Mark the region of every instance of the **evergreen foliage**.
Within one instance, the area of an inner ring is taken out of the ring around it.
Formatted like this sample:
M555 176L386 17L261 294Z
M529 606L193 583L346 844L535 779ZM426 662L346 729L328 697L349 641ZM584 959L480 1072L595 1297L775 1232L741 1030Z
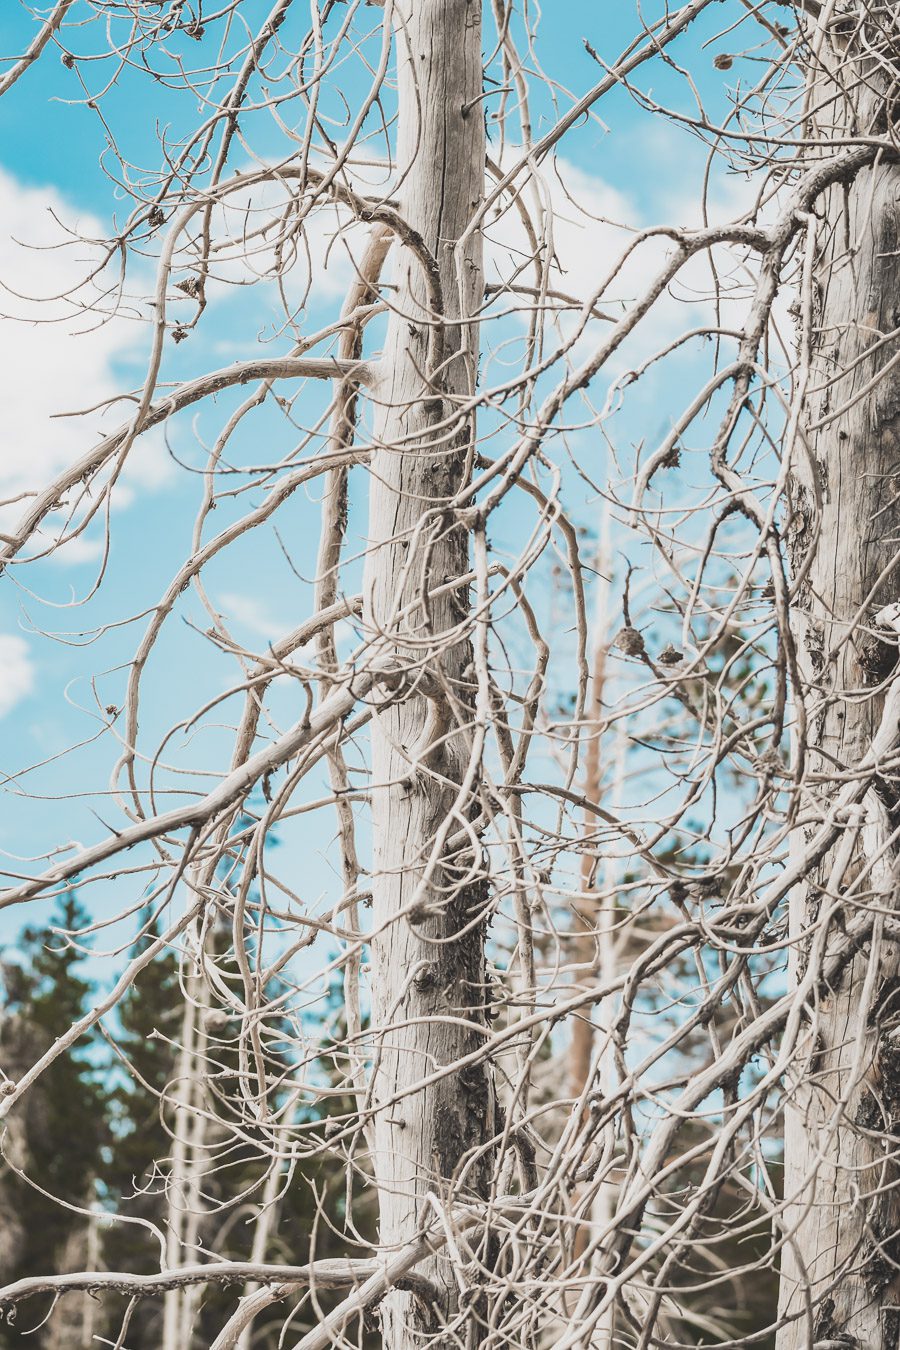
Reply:
M114 1143L103 1170L103 1180L110 1207L120 1214L149 1220L162 1230L165 1225L165 1173L172 1142L163 1120L165 1094L176 1070L181 1012L176 955L169 951L143 968L120 1002L116 1042L120 1055L111 1073L115 1083L108 1100ZM159 1243L143 1224L114 1223L107 1233L107 1264L142 1274L159 1267ZM157 935L154 923L131 951L134 957Z
M75 1259L86 1242L89 1221L83 1212L97 1204L98 1184L110 1135L107 1103L96 1038L88 1037L56 1058L23 1102L24 1111L12 1112L5 1141L5 1160L0 1167L0 1206L12 1219L17 1238L1 1253L3 1283L40 1271L62 1270ZM46 928L28 927L22 934L22 964L5 966L0 1046L4 1071L11 1078L34 1062L83 1014L90 1001L91 981L81 972L86 952L61 934L76 932L89 922L74 893L62 898ZM0 1324L0 1345L19 1344L25 1329L39 1319L28 1304L19 1312L18 1325Z

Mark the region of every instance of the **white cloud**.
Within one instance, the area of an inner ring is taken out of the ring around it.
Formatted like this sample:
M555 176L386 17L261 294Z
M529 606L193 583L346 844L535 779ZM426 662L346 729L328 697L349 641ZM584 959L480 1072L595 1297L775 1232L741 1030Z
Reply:
M17 635L0 633L0 717L4 716L14 709L21 701L31 693L35 682L35 673L28 644L25 639Z
M95 406L140 380L140 359L146 352L147 328L123 316L101 324L97 315L79 312L61 297L83 277L98 254L95 245L73 242L73 229L86 239L103 237L104 226L49 187L26 187L0 168L0 366L3 372L4 405L0 434L0 499L37 489L125 417L132 405L122 403L78 417L58 418L58 414ZM540 231L551 237L556 260L549 284L581 301L594 293L636 228L646 222L627 192L561 159L544 163L536 191L522 179L523 199ZM304 234L310 258L300 257L286 287L291 301L299 303L312 276L312 296L332 302L343 293L370 230L364 226L347 227L346 212L327 207L311 213ZM267 213L277 217L285 196L285 185L273 183L236 196L218 214L217 225L235 242L231 260L226 248L213 271L243 286L272 264L272 238L254 239L255 257L240 259L245 235L254 231ZM679 291L686 301L663 295L632 339L606 368L606 377L615 378L683 328L710 313L702 297L710 285L708 265L700 259L684 272ZM533 285L535 268L521 265L531 250L516 207L505 197L501 216L489 222L486 257L488 280L508 279ZM163 484L174 471L161 434L149 434L136 442L116 491L121 509ZM660 238L638 248L598 303L613 314L642 291L671 244ZM737 215L752 189L734 178L721 185L717 214ZM697 204L686 192L681 200L660 201L660 217L687 223ZM97 554L97 542L85 538L79 548L65 551L61 561L86 561ZM606 326L593 321L573 357L577 361L593 347ZM226 360L246 353L245 346L220 335L227 348ZM22 508L0 506L0 528ZM235 291L221 283L210 288L213 300ZM731 303L730 319L747 303L743 295ZM122 368L134 359L136 372L129 378ZM570 330L571 316L563 320L563 331Z
M587 358L610 329L609 319L618 320L656 277L672 247L671 239L658 235L642 241L628 251L637 233L649 222L628 192L560 157L541 165L539 180L521 175L514 186L522 191L518 206L504 199L502 214L489 225L486 261L487 282L505 280L517 285L534 286L537 280L535 267L522 265L534 252L521 219L521 208L527 208L534 232L552 257L547 286L581 304L592 298L605 319L591 318L570 356L575 365ZM645 319L605 365L602 378L614 379L645 359L679 331L692 325L694 307L664 293L652 308L652 319ZM563 338L572 334L578 309L562 310L558 325ZM524 312L535 301L528 295L519 297ZM510 307L510 297L503 293L498 302L504 309ZM560 308L552 300L549 309Z
M275 641L290 625L272 616L265 604L256 598L235 592L224 592L218 598L218 606L222 613L226 615L229 623L235 622L269 641Z
M80 284L99 258L99 247L89 241L104 237L104 228L94 216L80 211L53 187L28 187L0 168L0 368L3 372L3 415L0 424L0 499L7 500L39 489L123 419L132 405L118 402L108 408L98 407L141 377L123 378L122 365L144 354L147 330L123 313L107 320L102 308L95 314L84 307L97 300L98 292ZM157 488L171 469L161 442L150 436L139 441L124 470L118 507L128 506L136 488ZM62 562L86 561L96 551L93 545L64 553ZM0 508L0 526L19 517L22 502ZM84 415L59 416L89 409Z
M656 233L636 246L619 269L615 265L636 233L661 222L676 228L698 229L703 223L696 173L674 190L668 182L654 195L652 219L624 190L560 157L541 166L541 183L527 182L524 173L515 185L522 190L521 203L528 208L537 235L552 241L554 259L548 285L583 304L610 279L597 301L598 310L614 319L621 316L657 276L674 246L670 236ZM615 381L639 366L684 332L706 325L739 330L747 319L757 267L754 259L747 266L744 248L718 245L689 259L635 330L605 364L600 380ZM521 284L535 285L535 267L521 265L533 252L516 207L506 204L502 215L489 227L486 254L488 281L505 278ZM718 225L747 218L755 206L760 180L721 173L713 177L708 195L706 223ZM592 319L570 356L574 364L586 359L609 329L608 323ZM781 334L789 343L792 329L786 313L792 296L788 286L782 288L772 313ZM559 322L563 336L571 333L576 313L570 310ZM776 212L776 204L770 202L755 223L766 224ZM503 294L499 303L509 308L510 298ZM529 297L520 297L523 309L532 303Z
M81 280L94 258L95 248L77 243L62 223L93 239L103 234L97 219L80 214L55 189L26 187L0 168L0 361L3 369L4 403L0 443L0 489L5 496L37 486L85 450L97 433L99 414L54 420L56 414L87 408L115 394L119 388L112 367L137 331L121 319L99 325L100 315L82 314L62 296ZM121 404L114 416L122 417Z
M271 280L277 267L282 267L289 305L302 306L341 299L352 281L367 246L372 227L355 220L347 207L330 202L318 203L303 222L302 230L296 231L293 217L286 214L288 188L281 182L269 181L236 191L213 210L213 236L217 242L206 295L211 304L239 295L242 287ZM285 230L292 236L281 252L275 249ZM182 303L173 296L173 307ZM185 312L189 314L191 302L187 301ZM263 222L269 227L261 234Z
M101 539L85 532L67 540L64 550L57 550L49 555L49 561L55 565L69 566L96 561L103 555L103 543ZM59 513L51 513L46 519L44 530L53 535L60 534L69 523L68 518Z
M534 176L515 206L506 195L500 202L501 212L487 227L486 269L489 281L516 276L513 284L535 285L535 267L522 265L533 252L520 216L521 207L527 210L538 239L553 247L550 286L583 301L593 292L627 242L636 223L637 209L625 194L599 177L590 175L563 159L554 159L543 169L539 183ZM623 295L621 281L616 284L616 294ZM519 189L524 179L519 178L514 185Z

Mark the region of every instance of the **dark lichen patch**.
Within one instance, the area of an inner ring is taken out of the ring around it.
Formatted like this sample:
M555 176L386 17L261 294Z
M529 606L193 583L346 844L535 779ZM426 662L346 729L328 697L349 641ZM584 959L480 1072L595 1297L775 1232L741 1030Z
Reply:
M900 1046L892 1039L884 1038L880 1043L877 1054L877 1064L880 1080L879 1086L881 1098L889 1115L889 1123L894 1133L900 1125Z
M855 1126L868 1131L877 1131L883 1126L884 1120L880 1105L875 1095L869 1088L865 1088L860 1099L854 1119Z
M807 1071L810 1079L814 1079L826 1070L827 1064L826 1059L828 1051L828 1045L820 1031L815 1037L813 1046L809 1058Z
M807 630L804 641L810 668L813 676L819 676L825 668L824 644L820 632L810 624Z
M891 1195L884 1197L871 1217L869 1226L870 1236L864 1251L863 1277L867 1288L875 1295L880 1295L900 1278L900 1222L895 1201Z
M824 1342L843 1347L847 1350L858 1350L859 1344L857 1338L841 1330L835 1319L835 1300L830 1297L822 1300L814 1326L813 1343Z
M900 1024L900 975L893 975L884 979L879 988L868 1018L868 1023L870 1027L877 1025L881 1027Z
M900 980L890 975L880 986L869 1025L877 1028L878 1042L874 1060L876 1082L864 1090L856 1115L858 1127L876 1132L887 1142L900 1136L900 1045L894 1041L891 1027L896 1023L900 998ZM890 1168L890 1181L878 1194L868 1215L868 1236L863 1253L862 1275L866 1285L873 1295L883 1299L889 1289L894 1293L900 1285L900 1206L896 1189L896 1169ZM892 1324L891 1338L883 1341L883 1347L897 1346L898 1327ZM896 1298L888 1298L887 1303L896 1304Z
M897 664L897 648L894 644L885 642L876 637L871 637L861 643L859 654L859 662L865 686L879 686L889 679Z
M441 1107L434 1117L434 1165L441 1177L451 1178L469 1152L483 1144L484 1136L493 1124L493 1087L488 1066L481 1064L471 1064L463 1068L452 1082L452 1091L441 1103ZM472 1187L478 1188L479 1181L479 1168L466 1173ZM484 1159L479 1167L483 1171L487 1164Z
M875 1295L879 1295L885 1291L892 1282L898 1271L884 1248L877 1244L871 1244L866 1250L863 1276L867 1288Z
M875 774L873 782L874 789L884 804L892 827L896 827L900 820L900 778L895 774Z
M881 1310L880 1316L882 1325L882 1350L900 1350L900 1309L892 1307Z

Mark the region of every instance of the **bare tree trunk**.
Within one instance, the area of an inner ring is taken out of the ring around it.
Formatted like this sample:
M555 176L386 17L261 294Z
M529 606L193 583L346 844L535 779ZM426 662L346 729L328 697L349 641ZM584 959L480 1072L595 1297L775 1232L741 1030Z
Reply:
M587 989L611 983L617 966L621 940L615 931L615 905L612 893L612 859L608 847L604 852L593 842L598 826L596 814L588 808L584 813L583 830L584 844L580 868L582 894L576 905L572 956L581 969L577 985ZM604 504L600 545L595 562L598 579L598 597L595 617L591 691L585 736L584 795L591 804L599 804L602 796L603 766L601 752L604 701L610 640L609 583L604 577L609 567L609 513ZM598 1027L603 1033L611 1016L610 1001L602 999L582 1010L573 1020L568 1057L568 1095L577 1101L588 1088L608 1095L612 1078L611 1047L602 1049L595 1064ZM580 1227L575 1234L575 1253L582 1255L595 1229L605 1229L615 1205L615 1189L605 1182L598 1187L590 1205L590 1223ZM583 1345L591 1350L610 1350L615 1332L615 1311L612 1305L587 1332Z
M900 596L898 478L900 474L900 375L883 369L896 356L896 342L876 346L880 336L897 329L900 288L900 172L895 164L878 163L860 172L850 187L834 186L823 201L824 220L810 226L808 250L816 249L813 282L805 290L810 455L794 447L791 539L794 570L801 582L796 602L798 659L811 692L804 813L828 814L828 792L814 784L853 773L870 745L884 708L883 692L875 692L896 666L896 650L873 633L873 615ZM780 1310L796 1319L778 1333L778 1350L800 1350L818 1342L868 1350L895 1350L900 1340L900 1177L894 1159L900 1116L900 1052L890 1033L900 1022L897 949L876 918L872 942L857 954L836 985L821 990L808 1016L786 1108L785 1225ZM867 796L863 811L803 890L792 897L793 979L802 978L822 915L856 881L855 901L884 907L895 903L885 864L860 877L897 824L897 783L881 778ZM855 132L882 121L884 105L874 81L856 99ZM826 47L820 52L835 81L855 79L846 53ZM811 553L812 563L805 580L801 568Z
M285 1169L280 1162L273 1161L264 1185L259 1214L254 1227L253 1240L249 1259L251 1263L260 1264L265 1262L270 1241L277 1228L277 1223L286 1182ZM289 1102L280 1123L282 1131L287 1132L295 1119L301 1094L295 1091ZM235 1350L251 1350L253 1330L252 1322L248 1322L237 1339ZM257 1281L249 1281L244 1285L243 1298L247 1299L260 1288Z
M467 417L443 431L431 432L475 386L477 358L475 323L483 289L480 240L474 235L462 250L455 247L482 199L484 166L480 0L403 0L395 9L399 111L397 149L399 210L437 265L431 269L420 245L395 247L392 305L380 380L373 392L377 412L371 476L365 612L369 632L384 634L387 649L410 674L386 698L372 724L373 891L372 1000L376 1061L372 1092L376 1108L483 1045L485 991L483 885L465 881L472 848L450 855L437 841L471 763L474 688L468 587L446 585L469 571L469 532L442 507L471 474L475 429ZM489 1071L480 1065L420 1088L376 1114L374 1164L379 1194L381 1244L392 1249L408 1240L418 1227L426 1191L441 1193L464 1159L494 1133L494 1099ZM405 1350L455 1315L459 1287L445 1255L420 1268L436 1289L430 1305L410 1292L392 1291L380 1306L385 1350ZM484 1151L465 1169L462 1193L484 1193L491 1167ZM448 833L459 833L461 816Z
M207 1116L204 1111L195 1109L191 1123L191 1134L187 1146L183 1193L186 1212L182 1224L182 1249L180 1263L196 1251L199 1255L201 1229L204 1221L203 1183L208 1157L205 1145L208 1126ZM202 1286L196 1285L184 1288L180 1307L178 1341L179 1350L190 1350L198 1308L205 1293ZM202 1100L202 1067L207 1057L207 1038L201 1019L196 1017L191 1089L193 1105L198 1105Z
M181 1049L175 1093L171 1171L167 1184L166 1263L168 1269L175 1269L184 1262L184 1239L189 1210L189 1182L192 1159L190 1141L194 1128L194 1119L191 1108L195 1098L195 1052L198 1033L196 1005L192 997L185 1000L181 1034ZM161 1350L182 1350L182 1312L186 1295L186 1290L175 1288L165 1292Z
M590 809L585 809L583 828L585 844L582 852L580 873L582 894L574 906L572 958L583 970L578 983L587 988L595 985L604 954L600 930L604 925L604 906L598 896L597 874L602 868L601 853L591 840L597 829L597 817ZM608 623L608 584L601 579L595 622L592 681L585 736L584 794L591 804L600 803L602 792L601 738L603 731L603 700L609 644ZM589 1006L573 1019L571 1040L568 1053L569 1095L578 1100L591 1074L595 1037L595 1027ZM596 564L598 573L602 577L607 560L602 550Z

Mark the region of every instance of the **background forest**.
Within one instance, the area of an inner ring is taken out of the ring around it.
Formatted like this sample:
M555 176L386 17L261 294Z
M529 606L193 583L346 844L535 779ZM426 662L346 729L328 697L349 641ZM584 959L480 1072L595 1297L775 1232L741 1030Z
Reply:
M146 1219L165 1230L170 1162L179 1121L164 1106L178 1080L183 1012L175 957L167 954L149 963L118 1007L115 1037L85 1036L77 1052L57 1059L24 1110L11 1117L0 1179L3 1218L0 1277L5 1285L30 1274L123 1268L143 1275L159 1268L160 1246ZM84 969L86 953L60 936L86 927L87 917L74 894L62 904L46 930L26 929L16 947L16 958L5 965L1 1047L5 1071L13 1078L90 1009L92 984ZM252 1259L260 1166L253 1147L235 1148L226 1123L207 1139L194 1240L200 1258L205 1250L225 1252L236 1261ZM340 1227L348 1179L342 1167L324 1165L299 1178L286 1172L267 1199L276 1214L268 1258L301 1265L309 1257L313 1227L318 1227L316 1250L325 1257L340 1248L329 1224ZM67 1300L42 1328L53 1301L38 1296L2 1326L2 1345L86 1346L118 1327L127 1299L115 1300L110 1311L95 1299ZM197 1309L194 1334L200 1343L213 1340L219 1323L237 1300L226 1291L207 1291ZM148 1302L134 1311L127 1344L138 1348L160 1345L162 1312ZM208 1094L209 1111L228 1096L236 1067L234 1054L226 1051L216 1063ZM323 1009L322 1082L335 1075L327 1050L327 1024L340 1036L341 1002L338 989ZM372 1240L372 1204L358 1206L359 1241ZM330 1220L321 1223L320 1205Z

